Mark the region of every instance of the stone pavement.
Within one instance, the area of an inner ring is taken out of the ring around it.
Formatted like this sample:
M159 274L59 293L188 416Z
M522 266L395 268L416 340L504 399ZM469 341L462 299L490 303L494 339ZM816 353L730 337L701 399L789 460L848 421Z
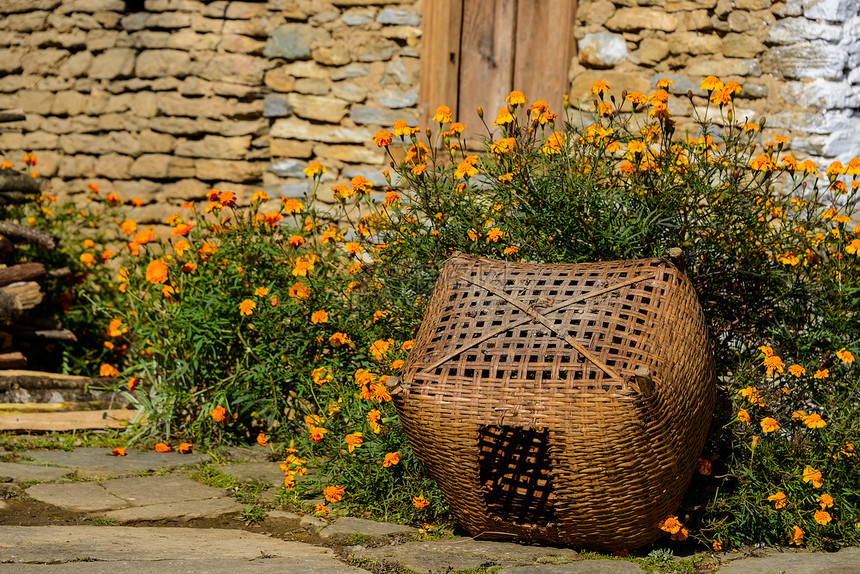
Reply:
M266 448L228 449L214 462L209 455L129 451L127 457L112 457L108 448L79 448L73 451L41 450L0 454L0 572L12 574L113 574L241 572L254 573L362 573L371 571L429 573L454 572L486 566L499 567L498 574L632 574L646 572L636 561L619 559L588 559L573 550L453 537L429 540L415 528L345 516L328 520L278 508L274 496L284 476L275 462L267 460ZM814 553L803 550L765 549L746 555L740 553L704 554L686 562L684 571L715 572L722 574L860 574L860 548L848 548L836 553ZM189 478L192 466L208 462L214 469L238 479L268 486L255 499L268 516L256 526L243 526L241 516L249 507L237 501L230 490L208 486ZM64 515L66 524L17 522L14 514L40 511ZM675 570L670 562L659 566L655 572Z

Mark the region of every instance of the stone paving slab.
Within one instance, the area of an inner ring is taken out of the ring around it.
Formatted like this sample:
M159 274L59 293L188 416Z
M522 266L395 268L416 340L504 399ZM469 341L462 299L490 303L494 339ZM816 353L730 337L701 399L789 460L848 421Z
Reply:
M279 467L278 463L272 462L248 462L232 464L214 465L214 468L221 472L229 475L241 481L254 481L262 483L269 483L276 487L282 486L284 482L284 473Z
M297 542L291 542L238 530L104 526L74 526L20 527L0 526L0 559L4 574L139 574L143 573L174 574L193 572L197 574L232 572L270 574L290 572L314 574L366 574L365 570L349 566L339 561L331 550ZM89 559L85 562L56 563Z
M20 482L39 481L54 481L75 471L70 468L47 466L36 464L26 464L10 462L0 462L0 483L4 478Z
M644 574L644 570L632 562L623 560L595 559L563 564L542 564L501 568L498 574Z
M84 447L73 451L51 450L33 450L20 452L18 456L26 456L37 462L75 469L80 476L109 478L133 475L162 468L175 468L197 464L209 460L209 455L203 454L157 453L153 451L143 452L129 449L126 456L116 457L111 455L111 449L91 447Z
M463 537L444 540L409 542L399 545L360 550L353 553L356 557L395 564L421 574L433 574L474 568L488 564L508 567L521 565L552 564L577 561L581 559L576 551L564 548L529 546L505 542L483 541Z
M174 521L186 521L194 519L217 518L226 515L237 514L243 510L243 506L231 498L215 498L213 499L183 501L140 506L136 506L99 513L98 517L120 524L135 522L146 522L167 520Z
M207 486L186 477L173 475L153 476L107 480L100 483L103 488L113 495L123 499L135 506L144 506L182 501L200 500L224 497L227 492L223 489Z
M101 484L93 482L77 482L61 484L38 484L30 487L25 491L27 495L36 500L76 512L90 512L116 509L128 506L128 502L109 493Z
M417 534L418 530L412 527L393 523L386 523L352 517L341 517L329 525L322 529L319 533L320 537L324 538L347 537L352 535L359 534L370 537L384 537L402 535L410 535Z
M782 572L793 574L860 574L860 547L851 547L842 549L833 553L785 550L787 551L771 550L763 551L761 557L750 557L737 559L723 566L717 571L721 574L766 574Z

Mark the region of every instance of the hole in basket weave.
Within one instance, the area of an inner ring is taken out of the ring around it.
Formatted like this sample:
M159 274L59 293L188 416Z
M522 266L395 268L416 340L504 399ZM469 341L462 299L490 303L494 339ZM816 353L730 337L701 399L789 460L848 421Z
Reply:
M501 425L480 426L478 438L480 478L483 494L489 513L505 521L526 526L537 525L544 526L554 521L551 466L548 431Z

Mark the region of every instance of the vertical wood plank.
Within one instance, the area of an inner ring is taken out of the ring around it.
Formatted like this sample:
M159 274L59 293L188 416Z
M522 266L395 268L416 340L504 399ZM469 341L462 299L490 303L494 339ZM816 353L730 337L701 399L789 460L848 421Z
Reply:
M419 93L419 120L422 127L428 126L436 108L441 105L449 105L453 111L456 106L458 90L458 75L460 64L460 40L462 24L462 0L424 0L422 29L421 70Z
M496 111L502 106L513 85L514 49L514 35L516 27L516 0L463 0L463 24L461 45L460 85L456 116L469 128L470 139L474 139L474 134L485 135L476 108L481 105L485 112L485 121L489 124L495 119Z
M548 103L552 111L562 116L562 96L568 93L569 87L568 77L572 58L575 51L573 32L576 12L576 0L520 0L517 12L517 27L513 84L514 88L522 91L531 103L541 98Z

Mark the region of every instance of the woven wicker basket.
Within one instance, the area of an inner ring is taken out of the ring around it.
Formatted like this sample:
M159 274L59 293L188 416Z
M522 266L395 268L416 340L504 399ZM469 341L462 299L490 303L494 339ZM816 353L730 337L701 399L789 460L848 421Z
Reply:
M712 353L703 314L689 280L670 263L660 259L560 265L517 264L457 255L444 265L412 349L398 378L390 382L403 426L414 451L442 489L454 514L475 537L516 538L607 550L638 547L660 538L659 521L676 510L694 471L712 417L715 391Z

